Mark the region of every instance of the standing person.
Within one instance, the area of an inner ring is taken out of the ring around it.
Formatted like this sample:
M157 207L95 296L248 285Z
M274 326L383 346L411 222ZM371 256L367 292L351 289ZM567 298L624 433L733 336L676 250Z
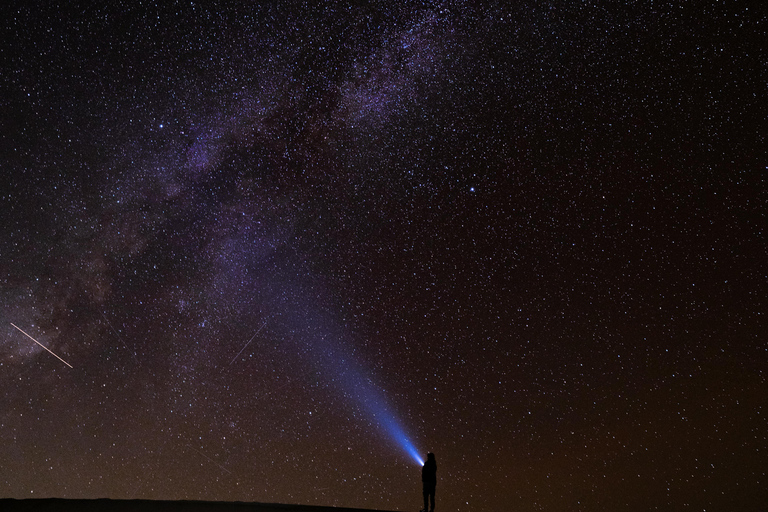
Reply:
M436 462L434 454L430 452L427 456L427 460L424 464L422 469L423 496L424 504L423 512L434 512L435 504L436 472ZM428 509L428 499L431 499L431 508Z

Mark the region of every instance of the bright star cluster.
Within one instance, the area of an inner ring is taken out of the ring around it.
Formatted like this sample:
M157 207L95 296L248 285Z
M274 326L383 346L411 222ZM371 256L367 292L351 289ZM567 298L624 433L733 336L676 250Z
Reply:
M109 2L90 5L11 3L2 7L0 59L0 213L0 496L269 502L411 511L421 504L419 457L437 454L437 510L760 510L768 501L766 473L768 386L766 218L767 195L766 8L729 1L698 7L655 2L446 2Z

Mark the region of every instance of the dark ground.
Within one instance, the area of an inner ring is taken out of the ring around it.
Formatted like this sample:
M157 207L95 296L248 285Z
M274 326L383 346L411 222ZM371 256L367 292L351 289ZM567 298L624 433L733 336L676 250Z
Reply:
M42 512L51 511L62 512L71 510L81 512L127 512L134 511L151 512L155 511L172 512L180 511L189 512L290 512L357 512L365 509L278 504L271 504L236 502L175 501L135 500L115 500L107 499L85 500L51 499L32 499L26 500L0 499L0 509L4 512Z

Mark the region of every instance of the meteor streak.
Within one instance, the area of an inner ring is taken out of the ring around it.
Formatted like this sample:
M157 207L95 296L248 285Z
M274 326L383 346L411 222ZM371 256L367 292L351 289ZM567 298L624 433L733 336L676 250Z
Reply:
M11 325L28 337L58 359L68 366L68 367L73 368L72 366L45 346L30 335L14 324L12 322Z
M102 316L110 328L128 351L133 355L134 359L138 362L138 359L135 352L131 351L123 339L104 313L105 312L101 312Z
M225 468L225 467L201 452L191 446L187 446L191 449L211 462L217 466L222 470L231 475L232 475L232 472Z
M265 321L252 337L245 345L237 354L232 360L229 364L230 365L234 362L253 340L265 326L266 325L266 321Z

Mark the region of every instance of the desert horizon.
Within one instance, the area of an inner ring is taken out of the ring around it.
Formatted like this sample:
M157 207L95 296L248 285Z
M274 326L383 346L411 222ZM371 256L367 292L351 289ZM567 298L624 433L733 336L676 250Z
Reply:
M150 512L398 512L387 510L361 509L342 507L316 506L293 504L282 504L247 502L212 502L188 500L171 501L165 500L126 500L106 498L82 499L40 498L18 499L2 498L0 502L0 510L11 512L46 512L50 511L115 512L135 512L143 511Z

